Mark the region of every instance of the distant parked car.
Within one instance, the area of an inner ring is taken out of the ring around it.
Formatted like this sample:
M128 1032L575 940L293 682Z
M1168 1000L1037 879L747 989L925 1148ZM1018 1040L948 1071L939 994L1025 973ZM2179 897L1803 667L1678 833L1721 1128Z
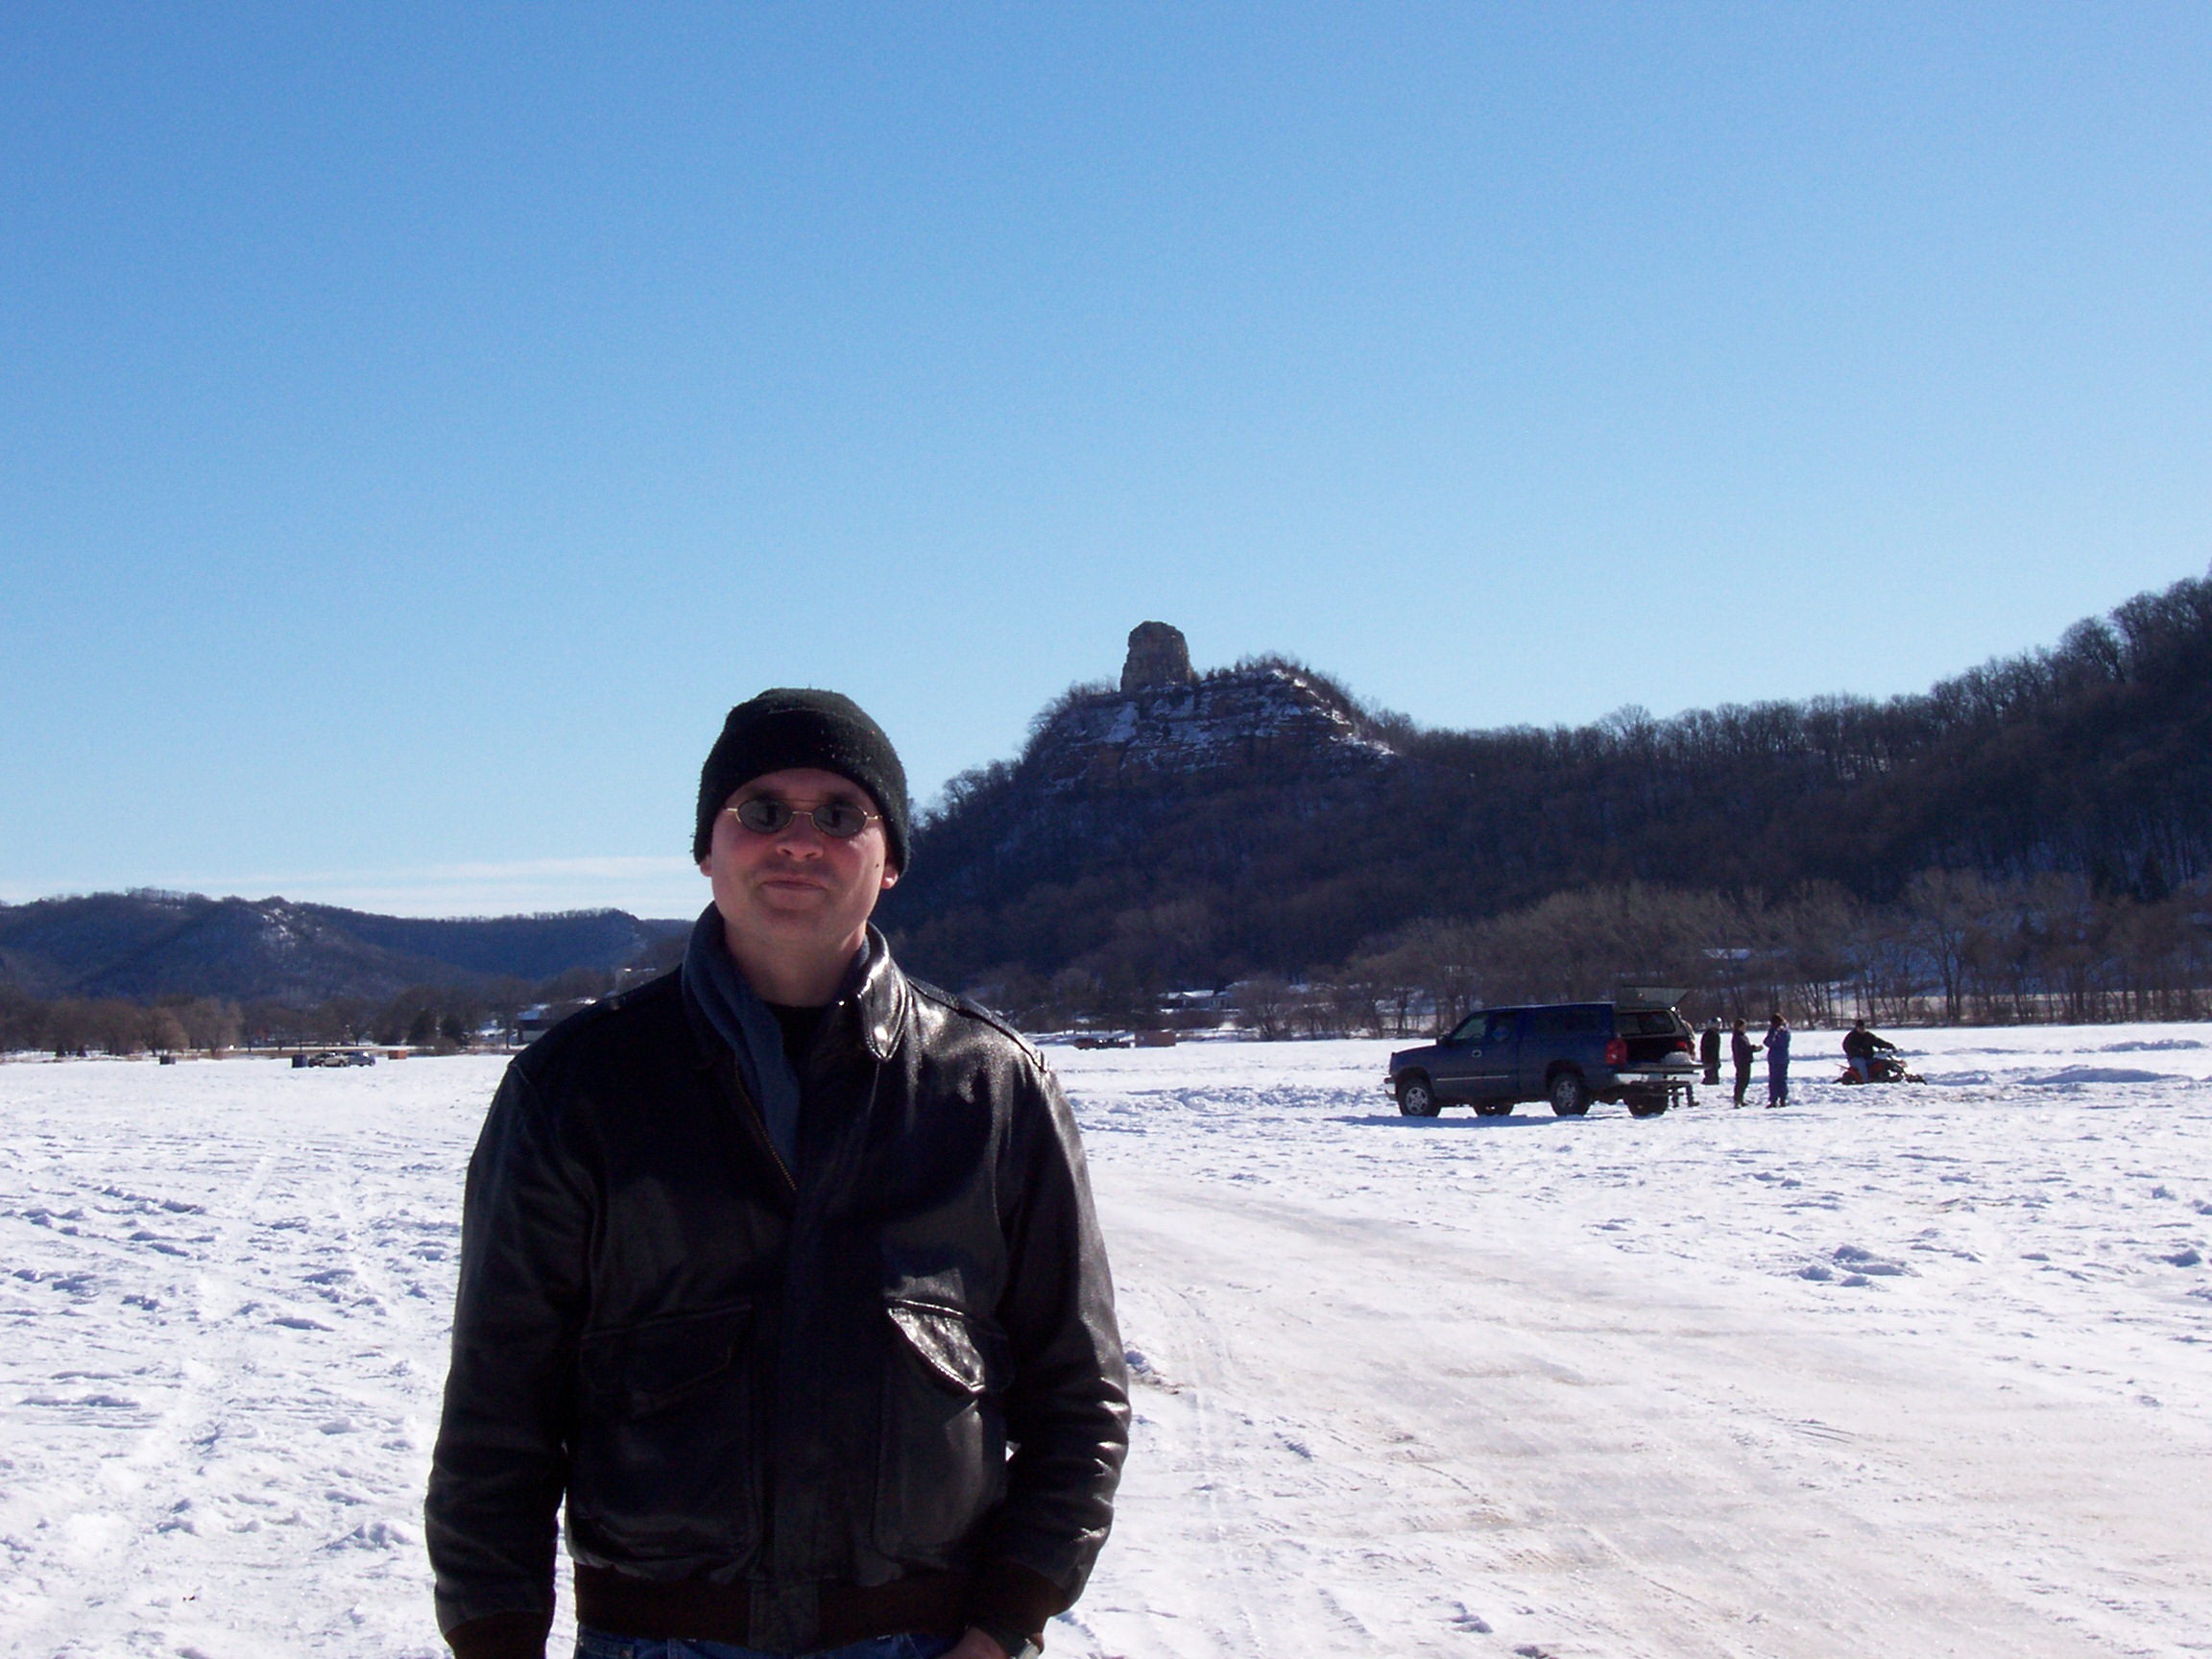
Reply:
M1508 1115L1517 1103L1548 1100L1557 1116L1583 1116L1593 1100L1624 1103L1635 1117L1657 1116L1674 1099L1689 1100L1695 1070L1691 1030L1675 1009L1683 990L1631 987L1608 1001L1486 1009L1472 1014L1435 1044L1392 1053L1389 1062L1389 1087L1406 1116L1432 1117L1445 1105L1469 1104L1480 1115Z
M319 1051L312 1054L297 1053L292 1057L293 1069L364 1067L375 1065L374 1056L362 1049L333 1049Z

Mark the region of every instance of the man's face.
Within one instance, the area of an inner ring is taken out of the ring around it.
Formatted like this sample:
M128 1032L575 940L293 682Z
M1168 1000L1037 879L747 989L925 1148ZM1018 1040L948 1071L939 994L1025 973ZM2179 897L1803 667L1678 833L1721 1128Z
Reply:
M897 870L887 867L887 844L879 818L850 839L836 839L822 832L806 814L830 800L850 803L874 815L878 806L863 788L835 774L816 769L795 769L762 775L734 790L714 821L709 855L699 868L710 878L714 901L741 961L751 954L789 952L811 957L832 950L860 947L865 923L881 894L897 882ZM754 797L772 797L794 808L793 820L779 832L764 835L745 829L730 809Z

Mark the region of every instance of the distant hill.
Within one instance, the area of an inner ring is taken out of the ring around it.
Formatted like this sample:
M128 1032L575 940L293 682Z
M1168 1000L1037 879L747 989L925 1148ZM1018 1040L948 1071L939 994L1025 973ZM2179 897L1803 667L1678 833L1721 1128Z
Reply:
M1423 918L1490 918L1574 889L1623 882L1773 896L1817 881L1886 906L1920 870L1942 867L2004 878L2080 875L2099 892L2153 899L2212 874L2212 579L2191 579L2073 627L2056 646L1973 669L1915 696L1726 707L1658 721L1633 709L1582 728L1439 732L1367 706L1328 677L1280 658L1195 673L1178 631L1155 622L1134 631L1120 684L1076 686L1040 713L1020 756L956 778L916 830L912 866L878 914L910 970L954 986L1038 985L1066 974L1108 995L1331 970L1371 941ZM687 927L611 910L487 920L415 921L301 903L138 892L0 906L0 981L38 996L152 997L174 993L310 1005L336 997L383 998L419 984L468 988L625 966Z
M1890 902L1916 870L1939 866L2010 878L2049 871L2085 875L2102 890L2161 891L2212 871L2212 580L2187 580L2073 627L2056 646L1972 670L1916 696L1727 707L1659 721L1633 709L1582 728L1436 732L1363 705L1326 677L1281 659L1195 674L1173 628L1138 629L1119 686L1078 686L1040 714L1022 755L958 778L916 832L912 866L879 914L913 971L961 986L1074 972L1113 985L1194 985L1267 970L1294 974L1343 962L1363 941L1421 917L1487 917L1577 886L1630 880L1738 892L1830 881L1869 902Z
M617 909L458 921L395 918L315 904L138 891L47 900L0 908L0 980L40 997L70 996L143 999L173 994L311 1005L337 997L380 998L416 985L479 988L502 979L537 982L576 968L613 971L631 962L687 923L642 921Z

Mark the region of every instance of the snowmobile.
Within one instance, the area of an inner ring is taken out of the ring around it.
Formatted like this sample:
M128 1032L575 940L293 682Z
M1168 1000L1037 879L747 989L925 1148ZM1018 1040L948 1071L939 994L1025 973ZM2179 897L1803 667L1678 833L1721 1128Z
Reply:
M1926 1079L1923 1075L1908 1070L1902 1062L1887 1053L1877 1053L1868 1060L1868 1077L1862 1079L1855 1069L1847 1063L1838 1082L1845 1085L1900 1083L1925 1084Z

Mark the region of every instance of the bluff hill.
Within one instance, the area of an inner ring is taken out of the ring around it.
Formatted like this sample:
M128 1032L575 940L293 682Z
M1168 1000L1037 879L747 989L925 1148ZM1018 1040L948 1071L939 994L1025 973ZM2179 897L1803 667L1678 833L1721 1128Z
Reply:
M613 970L635 960L674 925L648 923L615 910L491 919L441 920L390 917L276 899L256 901L142 891L48 900L0 909L0 981L39 997L73 996L143 999L173 994L310 1005L336 997L378 998L420 984L477 989L500 980L541 981L576 968Z
M1120 685L1076 687L1041 713L1021 755L957 778L917 831L913 868L878 913L911 969L959 985L1073 970L1113 983L1195 984L1269 969L1293 974L1340 962L1365 940L1424 916L1484 917L1580 885L1634 879L1672 886L1778 893L1816 880L1887 903L1918 870L1938 866L2009 878L2050 871L2085 875L2102 887L2172 886L2212 870L2212 580L2190 579L2071 628L2056 646L1978 667L1915 696L1730 706L1658 721L1632 710L1582 728L1437 732L1368 707L1326 677L1281 659L1195 673L1175 629L1150 622L1135 632Z

